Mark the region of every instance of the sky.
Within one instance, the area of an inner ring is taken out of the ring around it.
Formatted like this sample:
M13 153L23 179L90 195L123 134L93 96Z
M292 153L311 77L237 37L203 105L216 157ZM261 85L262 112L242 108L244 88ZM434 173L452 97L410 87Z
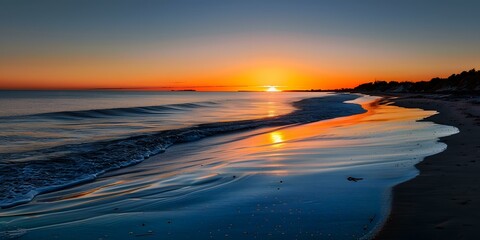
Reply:
M80 89L117 88L166 90L175 89L192 89L210 91L259 90L275 85L279 90L296 89L327 89L353 87L361 83L378 80L416 81L442 77L480 66L480 32L478 26L480 22L480 1L409 1L337 0L333 1L311 0L244 0L238 1L218 0L166 1L48 0L0 0L0 89Z

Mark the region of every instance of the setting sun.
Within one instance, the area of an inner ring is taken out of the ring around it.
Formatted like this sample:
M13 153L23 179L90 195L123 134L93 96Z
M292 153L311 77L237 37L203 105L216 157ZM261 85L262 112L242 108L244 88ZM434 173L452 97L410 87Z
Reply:
M270 92L279 92L281 91L277 89L276 86L267 86L267 90L265 91Z

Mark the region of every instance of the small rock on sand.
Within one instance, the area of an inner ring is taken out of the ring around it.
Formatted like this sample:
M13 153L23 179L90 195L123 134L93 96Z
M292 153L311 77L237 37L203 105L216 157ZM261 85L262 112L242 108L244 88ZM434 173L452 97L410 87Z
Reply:
M364 179L362 178L348 177L347 180L350 181L356 182Z

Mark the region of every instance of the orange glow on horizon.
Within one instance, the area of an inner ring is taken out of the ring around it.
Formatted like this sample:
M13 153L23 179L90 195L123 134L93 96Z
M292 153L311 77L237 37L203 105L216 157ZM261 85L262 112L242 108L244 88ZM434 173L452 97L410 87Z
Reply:
M205 59L205 63L194 62L187 64L183 64L174 62L153 64L155 59L146 59L139 62L134 58L117 59L113 60L108 58L80 59L70 62L63 61L59 58L47 59L15 59L11 61L0 61L0 89L65 90L105 89L110 90L144 90L159 91L182 90L213 91L266 91L265 86L282 86L280 90L317 89L329 89L347 87L353 87L361 83L358 79L366 78L354 73L350 76L336 76L332 74L327 74L326 70L310 66L306 63L286 58L256 58L252 57L231 62L215 59Z
M117 63L113 62L102 64L96 62L90 63L80 63L64 66L58 62L33 63L29 65L26 63L0 64L0 89L62 90L143 90L160 91L183 90L210 91L264 91L273 92L285 90L352 88L362 83L371 82L376 79L371 72L360 72L354 69L350 71L342 71L336 68L331 69L317 68L298 62L267 59L255 61L218 69L212 68L198 69L190 72L179 68L175 70L157 69L153 66L133 65L127 67L127 63ZM391 75L386 79L403 80L425 80L435 76L448 75L448 69L445 74L405 76L397 76Z
M184 38L164 42L155 40L144 44L135 43L131 44L122 43L112 46L102 42L94 43L86 49L82 47L49 45L36 51L14 52L8 55L2 54L0 58L0 89L34 89L73 90L94 89L161 90L234 91L265 91L265 86L275 86L282 90L296 90L352 88L360 84L377 80L414 81L429 80L434 77L447 77L453 73L478 66L478 58L459 58L455 64L432 55L417 57L405 53L404 49L396 50L387 44L372 44L348 38L322 35L267 33L252 34L208 35L196 38Z

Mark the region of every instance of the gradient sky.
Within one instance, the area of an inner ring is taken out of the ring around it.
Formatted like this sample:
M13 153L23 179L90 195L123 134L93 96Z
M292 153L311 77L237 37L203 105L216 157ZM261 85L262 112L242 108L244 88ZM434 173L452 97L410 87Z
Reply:
M199 90L259 90L268 85L277 85L280 89L331 88L352 87L375 79L392 80L426 80L437 76L441 77L480 66L480 1L361 1L357 0L315 1L250 0L234 1L223 0L213 1L136 1L2 0L0 4L0 88L11 89L143 88L173 89L192 88Z

